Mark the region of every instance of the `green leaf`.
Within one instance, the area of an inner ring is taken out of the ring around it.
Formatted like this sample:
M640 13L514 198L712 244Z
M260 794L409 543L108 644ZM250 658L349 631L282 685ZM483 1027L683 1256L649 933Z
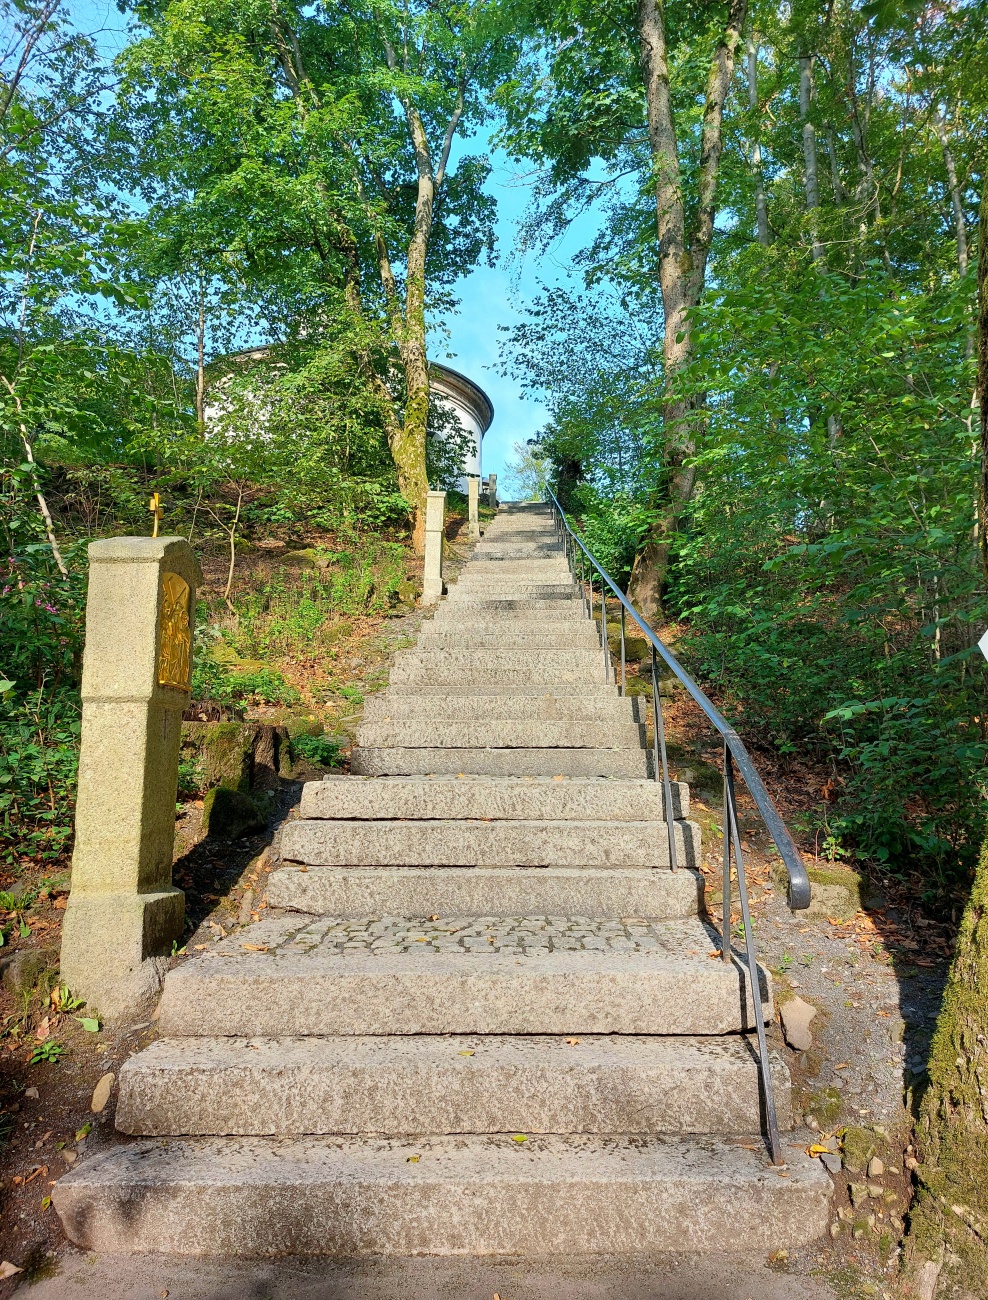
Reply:
M78 1021L84 1030L93 1033L99 1032L100 1028L100 1023L97 1018L89 1017L75 1017Z

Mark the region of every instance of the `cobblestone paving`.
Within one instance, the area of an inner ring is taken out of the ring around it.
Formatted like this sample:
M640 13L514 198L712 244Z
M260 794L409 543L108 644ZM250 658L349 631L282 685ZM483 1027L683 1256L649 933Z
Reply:
M463 918L445 917L434 920L403 917L388 917L343 920L323 917L301 927L297 918L273 918L237 935L221 947L242 952L244 938L282 954L318 951L325 954L416 953L477 953L496 952L521 955L540 955L563 951L600 951L706 957L714 940L713 932L696 920L665 922L631 918L596 920L579 917L534 917L515 918L475 917Z

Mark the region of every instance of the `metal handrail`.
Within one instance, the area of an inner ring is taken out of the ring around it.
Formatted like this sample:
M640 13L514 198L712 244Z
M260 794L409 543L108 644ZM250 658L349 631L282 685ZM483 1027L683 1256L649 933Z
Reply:
M736 870L750 998L758 1039L760 1078L772 1162L782 1163L761 1000L757 960L745 877L734 780L735 767L740 774L787 870L789 907L793 910L806 909L810 902L810 882L799 852L737 733L622 592L570 526L555 494L546 486L555 524L574 578L578 581L585 610L593 621L595 575L600 579L601 639L606 683L614 680L607 635L607 587L621 605L621 696L626 695L626 621L629 614L651 646L652 705L654 728L654 779L662 781L671 870L678 869L675 823L658 671L660 657L724 739L724 801L725 813L723 875L722 957L726 963L734 960L731 944L731 881L732 855Z

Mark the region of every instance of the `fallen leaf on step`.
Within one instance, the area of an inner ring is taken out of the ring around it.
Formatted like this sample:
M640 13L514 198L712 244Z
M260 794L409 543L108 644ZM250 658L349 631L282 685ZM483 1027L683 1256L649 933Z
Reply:
M427 918L431 921L438 921L440 918L439 914L432 914Z
M708 953L708 958L718 958L722 956L722 952L719 950L713 950Z
M850 1062L843 1062L835 1065L834 1068L836 1070L841 1070L850 1067Z
M245 949L250 951L265 952L269 951L269 945L258 945L247 943L241 945Z
M418 1163L421 1159L421 1155L414 1155L406 1158L406 1163Z
M194 945L194 951L203 951L208 948L208 944L200 944L198 945Z
M527 1135L521 1134L514 1134L512 1140L518 1144L526 1142L528 1140Z
M458 1053L458 1055L466 1057L471 1057L475 1055L475 1050L463 1050Z
M48 1171L48 1165L43 1165L35 1168L33 1172L24 1180L25 1185L29 1183L42 1174L47 1175Z
M35 1031L35 1035L38 1040L42 1041L48 1037L50 1028L50 1019L46 1016Z
M818 1156L824 1154L830 1154L828 1147L820 1144L813 1144L805 1150L809 1156Z
M305 873L308 871L308 867L304 866L300 866L297 870L301 873Z
M4 1260L0 1265L0 1279L6 1279L15 1275L23 1271L23 1269L14 1265L10 1261Z
M575 1037L570 1037L565 1040L568 1045L578 1045L581 1040Z

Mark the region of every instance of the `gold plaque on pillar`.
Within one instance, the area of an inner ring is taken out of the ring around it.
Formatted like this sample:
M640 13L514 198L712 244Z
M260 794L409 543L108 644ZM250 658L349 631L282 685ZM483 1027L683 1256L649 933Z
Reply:
M160 619L158 679L160 685L176 687L186 691L190 689L191 647L190 605L191 588L179 575L166 572L163 576Z

